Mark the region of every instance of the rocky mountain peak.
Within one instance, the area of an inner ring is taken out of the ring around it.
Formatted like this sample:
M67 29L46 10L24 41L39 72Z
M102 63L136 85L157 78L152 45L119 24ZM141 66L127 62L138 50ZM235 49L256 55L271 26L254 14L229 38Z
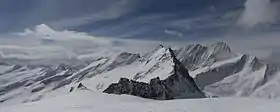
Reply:
M165 100L181 98L204 98L205 94L201 91L195 83L193 78L189 75L188 71L183 65L176 57L174 51L170 48L169 47L169 51L174 64L173 69L174 67L173 71L169 77L161 81L159 77L151 79L149 83L139 82L125 78L121 78L119 82L117 83L112 84L106 89L103 92L111 94L126 94L143 97L144 98L156 99L161 100Z
M276 74L277 73L280 71L280 65L276 64L268 64L267 63L265 72L264 83L265 83L272 79L273 79L273 78Z
M144 54L143 58L148 58L155 54L156 53L163 50L163 49L167 49L161 44L158 45L153 49L149 52L145 54Z
M221 51L226 52L232 52L232 51L229 45L225 42L218 42L216 43L211 46L214 50L214 51L219 52L223 52Z
M91 90L89 89L84 85L81 83L80 83L75 87L71 87L69 92L72 92L78 90Z
M107 70L109 71L119 66L122 66L127 65L132 63L138 59L140 59L140 54L136 54L125 52L123 52L119 54L108 67Z
M158 50L162 48L163 48L165 47L161 44L157 45L157 46L154 51Z
M258 70L265 65L262 61L261 63L261 59L260 61L257 57L254 57L252 61L250 62L250 66L251 66L253 71L257 71Z

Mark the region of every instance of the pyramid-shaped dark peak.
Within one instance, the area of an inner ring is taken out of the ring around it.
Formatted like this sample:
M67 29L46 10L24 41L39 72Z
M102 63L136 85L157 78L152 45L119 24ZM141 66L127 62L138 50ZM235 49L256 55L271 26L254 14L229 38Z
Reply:
M186 78L184 79L187 83L188 82L189 85L191 85L191 87L195 88L194 90L198 92L202 97L204 93L202 92L196 84L194 80L189 74L189 72L185 66L179 61L174 53L174 52L170 47L169 49L170 53L174 63L174 75L171 76L171 77L168 77L172 79L172 77L172 76L175 77L182 77Z
M181 98L206 98L205 94L201 91L195 83L193 78L189 75L188 71L176 57L174 51L170 48L169 47L169 51L174 63L174 72L167 78L163 80L162 80L158 77L155 78L150 80L150 83L140 82L135 81L125 78L121 78L119 82L117 83L112 84L106 89L103 92L111 94L126 94L143 97L144 98L156 99L161 100L167 100Z

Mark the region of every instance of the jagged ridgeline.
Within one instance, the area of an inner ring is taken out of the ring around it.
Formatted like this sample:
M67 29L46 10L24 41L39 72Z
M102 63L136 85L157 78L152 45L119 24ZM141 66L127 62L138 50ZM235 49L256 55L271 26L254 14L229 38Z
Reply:
M202 98L206 96L212 95L220 97L245 97L272 98L280 98L279 85L280 75L280 67L277 63L271 64L266 63L254 56L242 54L234 53L228 45L224 42L219 42L208 46L197 44L190 45L176 49L170 50L161 45L158 46L151 51L141 55L132 53L125 52L117 53L111 56L101 56L85 64L60 64L56 66L38 65L20 65L4 62L0 63L0 102L4 103L15 102L19 103L26 102L30 102L40 100L50 93L60 91L69 92L71 86L81 83L90 90L110 93L121 94L126 94L161 100L167 99L186 98ZM73 90L81 90L81 88L76 89L74 87Z
M108 88L104 90L105 93L114 94L125 94L143 97L144 98L156 99L161 100L167 100L181 98L206 98L205 94L201 91L195 83L194 79L189 75L188 71L183 65L176 57L172 49L170 48L169 47L169 51L173 60L174 65L173 69L173 73L167 78L161 81L159 77L151 79L149 83L141 82L136 81L125 78L121 78L119 82L117 83L111 84Z

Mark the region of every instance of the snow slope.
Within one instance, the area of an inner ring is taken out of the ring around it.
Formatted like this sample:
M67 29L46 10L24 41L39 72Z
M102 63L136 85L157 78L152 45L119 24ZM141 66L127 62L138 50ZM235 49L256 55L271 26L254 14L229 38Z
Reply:
M157 101L153 100L149 100L125 95L121 96L110 95L104 94L94 91L88 91L78 91L62 96L48 99L36 102L17 105L12 106L0 107L0 112L94 112L92 111L101 112L132 112L130 111L139 112L262 112L266 111L273 112L279 112L280 107L279 106L280 102L269 100L250 99L242 98L223 98L217 99L183 100Z

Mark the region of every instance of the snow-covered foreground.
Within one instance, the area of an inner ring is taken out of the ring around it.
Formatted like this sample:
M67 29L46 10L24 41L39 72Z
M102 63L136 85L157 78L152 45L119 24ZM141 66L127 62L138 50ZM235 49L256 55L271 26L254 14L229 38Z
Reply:
M17 105L11 106L0 107L0 112L262 112L266 111L273 112L279 112L280 108L280 101L266 100L256 99L238 98L234 98L206 99L202 99L188 100L190 99L179 100L161 101L149 100L136 97L123 95L124 96L109 95L98 92L92 91L77 91L63 96L51 98L36 102Z

